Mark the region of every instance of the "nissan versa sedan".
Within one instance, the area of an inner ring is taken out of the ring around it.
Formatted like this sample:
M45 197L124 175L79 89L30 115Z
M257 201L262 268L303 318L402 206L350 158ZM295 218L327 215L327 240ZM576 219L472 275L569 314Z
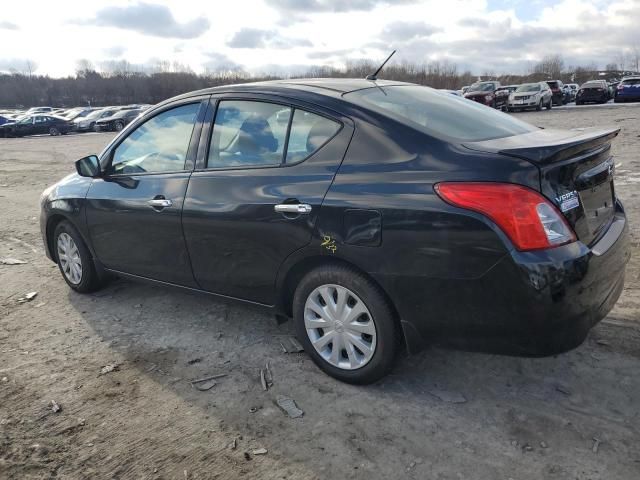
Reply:
M595 128L580 131L540 129L482 105L426 87L397 82L341 79L304 79L218 87L182 95L151 108L126 127L98 156L88 156L75 162L77 171L42 192L41 227L47 254L57 264L67 285L80 293L98 289L111 274L207 293L217 298L240 301L292 320L309 357L325 372L347 383L370 383L388 373L400 348L413 352L435 341L467 339L497 342L520 354L544 355L580 345L590 329L610 311L622 291L629 250L628 228L624 208L616 196L611 145L619 129Z

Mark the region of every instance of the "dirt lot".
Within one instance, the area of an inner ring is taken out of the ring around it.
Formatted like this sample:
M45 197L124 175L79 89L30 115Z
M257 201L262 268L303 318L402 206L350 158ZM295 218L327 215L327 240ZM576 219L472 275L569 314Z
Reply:
M635 253L628 268L626 290L615 309L577 350L553 358L531 359L432 348L416 356L401 358L393 374L375 386L355 387L336 382L319 371L304 354L283 354L279 342L292 326L243 307L225 305L208 298L120 280L94 295L81 296L69 290L54 265L44 257L38 229L38 197L44 188L72 170L72 161L101 149L111 137L110 133L0 140L0 258L10 257L27 261L22 265L0 265L0 478L267 479L347 478L366 479L618 479L640 479L640 256L636 253L640 238L640 104L607 108L570 108L519 114L520 118L545 127L577 127L608 124L623 128L615 143L618 193L625 203L631 223ZM288 419L274 403L279 395L291 396L305 413L303 418ZM202 392L190 387L190 380L216 373L226 373L210 391ZM258 372L268 362L273 373L273 387L265 393ZM31 291L39 292L31 302L19 303L18 298ZM101 367L115 363L117 370L101 375ZM268 449L267 455L253 455L258 447ZM53 413L52 400L62 408Z

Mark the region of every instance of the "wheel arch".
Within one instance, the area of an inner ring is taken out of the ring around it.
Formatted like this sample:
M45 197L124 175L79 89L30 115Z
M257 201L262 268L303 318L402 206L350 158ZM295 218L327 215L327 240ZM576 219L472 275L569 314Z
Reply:
M406 330L407 323L402 322L398 311L390 296L380 283L371 275L353 263L343 258L324 255L315 255L302 258L294 263L284 272L278 289L277 304L277 310L283 313L289 318L293 317L292 305L296 287L300 280L309 272L318 267L329 266L333 265L351 268L371 281L382 294L393 312L394 321L398 330L398 334L402 335L404 345L412 351L420 349L416 344L414 349L410 344L408 334L413 333Z

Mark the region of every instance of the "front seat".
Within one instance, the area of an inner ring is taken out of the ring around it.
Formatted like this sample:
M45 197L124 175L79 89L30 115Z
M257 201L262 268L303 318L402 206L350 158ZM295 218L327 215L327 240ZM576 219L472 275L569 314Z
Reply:
M245 119L238 132L238 136L230 150L239 157L237 160L242 163L271 163L269 154L278 151L278 141L274 136L267 120L260 116L254 113Z

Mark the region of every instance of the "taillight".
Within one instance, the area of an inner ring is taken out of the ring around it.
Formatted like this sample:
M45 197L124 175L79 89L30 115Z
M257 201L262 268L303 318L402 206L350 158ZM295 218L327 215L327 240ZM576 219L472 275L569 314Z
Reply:
M435 185L436 192L443 200L455 206L480 213L491 219L509 238L517 249L523 251L551 248L575 241L576 237L573 231L557 208L538 192L520 185L501 183L467 182L443 182Z

